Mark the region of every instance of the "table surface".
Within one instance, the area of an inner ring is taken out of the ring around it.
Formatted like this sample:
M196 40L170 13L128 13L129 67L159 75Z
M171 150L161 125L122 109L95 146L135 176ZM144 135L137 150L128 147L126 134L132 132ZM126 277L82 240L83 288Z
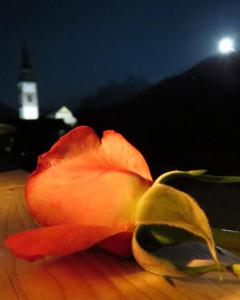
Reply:
M168 281L162 277L143 271L133 259L123 259L109 254L97 248L93 248L84 252L60 258L50 257L31 263L13 257L3 245L3 241L9 234L34 227L34 223L25 208L23 188L27 173L20 170L0 173L0 237L1 241L0 252L0 300L29 300L33 299L50 300L77 300L102 299L107 300L130 299L142 300L159 299L163 300L176 299L192 300L205 299L229 299L234 300L240 299L240 283L230 274L224 274L224 280L220 282L214 273L195 278L179 279Z

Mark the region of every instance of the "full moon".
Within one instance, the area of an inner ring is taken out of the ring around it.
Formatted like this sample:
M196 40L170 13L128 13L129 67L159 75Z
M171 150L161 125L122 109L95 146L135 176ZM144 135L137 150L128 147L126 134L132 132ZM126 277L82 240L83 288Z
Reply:
M234 40L230 37L226 37L224 38L223 38L219 41L218 46L218 51L223 54L228 54L235 51L235 44Z

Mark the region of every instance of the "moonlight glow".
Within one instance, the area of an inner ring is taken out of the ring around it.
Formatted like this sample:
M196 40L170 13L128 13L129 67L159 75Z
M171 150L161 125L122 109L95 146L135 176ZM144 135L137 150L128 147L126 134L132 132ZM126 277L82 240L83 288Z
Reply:
M221 39L218 44L218 51L223 54L227 54L232 52L235 51L235 45L234 40L230 37L226 37L222 39Z

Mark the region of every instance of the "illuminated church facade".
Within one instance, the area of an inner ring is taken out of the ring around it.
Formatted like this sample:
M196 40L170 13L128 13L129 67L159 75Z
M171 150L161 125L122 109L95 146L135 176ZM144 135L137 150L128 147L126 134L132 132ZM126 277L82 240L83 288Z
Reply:
M22 59L20 75L18 84L19 96L19 118L22 119L27 120L31 120L38 119L39 117L39 107L38 96L37 83L34 77L33 69L31 64L29 52L25 46L22 51Z
M36 120L40 117L39 108L38 89L33 70L28 49L25 47L23 47L22 52L22 58L21 67L18 85L19 97L19 118L22 120ZM72 127L77 124L77 120L72 113L65 105L59 109L57 111L53 112L46 116L46 118L51 119L61 119L67 125Z

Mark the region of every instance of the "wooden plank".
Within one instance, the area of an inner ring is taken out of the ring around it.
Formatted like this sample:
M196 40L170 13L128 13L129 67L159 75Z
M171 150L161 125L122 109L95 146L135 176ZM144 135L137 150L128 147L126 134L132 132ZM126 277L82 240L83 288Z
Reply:
M33 263L26 262L12 256L4 246L3 241L9 234L34 227L34 222L28 214L23 200L24 196L23 187L28 173L21 171L14 171L0 174L0 296L0 300L29 300L33 299L40 300L96 300L100 299L107 300L144 300L159 299L166 300L175 299L179 300L218 299L240 299L240 283L231 274L224 274L224 280L220 282L214 273L197 278L168 281L162 277L143 271L133 259L124 259L109 254L97 248L93 248L83 252L64 257L49 257Z

